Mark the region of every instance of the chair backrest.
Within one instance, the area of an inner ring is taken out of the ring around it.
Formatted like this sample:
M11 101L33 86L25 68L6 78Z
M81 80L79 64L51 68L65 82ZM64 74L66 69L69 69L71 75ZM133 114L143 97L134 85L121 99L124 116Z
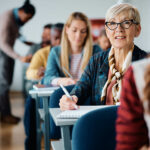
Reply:
M115 123L117 114L117 110L118 106L113 106L105 108L104 108L93 111L88 113L79 119L74 126L72 136L72 150L114 150L115 148L116 143L115 138L116 134L115 129Z

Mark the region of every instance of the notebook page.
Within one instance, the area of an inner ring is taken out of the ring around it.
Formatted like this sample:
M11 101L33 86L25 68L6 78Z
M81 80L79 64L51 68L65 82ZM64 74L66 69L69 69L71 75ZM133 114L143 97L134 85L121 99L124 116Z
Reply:
M85 114L91 111L102 108L107 107L111 106L110 105L108 106L104 105L106 106L93 106L95 107L91 106L79 108L78 110L70 110L64 111L57 115L57 118L62 119L74 119L79 118Z

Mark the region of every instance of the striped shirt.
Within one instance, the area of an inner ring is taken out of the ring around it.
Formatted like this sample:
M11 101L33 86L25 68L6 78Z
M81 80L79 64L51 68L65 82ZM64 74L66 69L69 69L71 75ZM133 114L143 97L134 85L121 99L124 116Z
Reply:
M69 63L71 63L70 68L70 72L74 80L75 79L79 79L80 78L82 73L81 72L81 67L82 57L82 53L78 54L72 54L70 58L71 58L71 62ZM56 86L59 84L57 84L59 79L61 78L54 78L51 83L51 84Z
M73 78L75 79L79 79L81 76L81 67L82 57L82 53L78 54L72 54L71 57L71 63L70 72Z

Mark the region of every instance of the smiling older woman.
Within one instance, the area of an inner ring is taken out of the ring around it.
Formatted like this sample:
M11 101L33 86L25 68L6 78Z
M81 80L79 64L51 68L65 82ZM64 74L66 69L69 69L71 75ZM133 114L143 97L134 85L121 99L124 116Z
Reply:
M71 94L74 101L72 101L65 95L62 96L59 103L61 110L75 109L74 106L76 104L80 105L84 105L85 101L90 97L90 105L106 105L115 104L119 103L120 94L121 88L121 84L122 78L127 69L132 61L138 60L146 56L146 52L137 47L134 43L134 38L139 36L141 31L140 18L139 12L136 8L131 5L127 4L118 4L113 6L108 10L106 14L106 18L105 27L107 35L112 45L110 51L103 52L93 56L81 77L72 91Z

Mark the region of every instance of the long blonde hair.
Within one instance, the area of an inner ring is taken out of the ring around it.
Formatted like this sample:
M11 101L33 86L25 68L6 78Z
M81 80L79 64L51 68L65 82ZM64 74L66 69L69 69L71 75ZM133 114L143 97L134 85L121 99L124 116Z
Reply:
M88 63L89 60L92 55L93 51L93 45L92 47L93 43L91 33L91 26L89 21L86 15L80 12L75 12L71 14L66 23L64 26L63 33L62 31L61 48L60 61L61 67L66 69L69 73L70 72L69 69L69 61L70 49L71 49L67 34L66 33L66 27L70 27L71 24L73 20L80 20L84 21L87 26L87 37L86 37L84 42L83 45L84 52L83 55L81 67L81 71L82 73L84 69ZM64 74L68 77L68 76L64 70L63 69Z

